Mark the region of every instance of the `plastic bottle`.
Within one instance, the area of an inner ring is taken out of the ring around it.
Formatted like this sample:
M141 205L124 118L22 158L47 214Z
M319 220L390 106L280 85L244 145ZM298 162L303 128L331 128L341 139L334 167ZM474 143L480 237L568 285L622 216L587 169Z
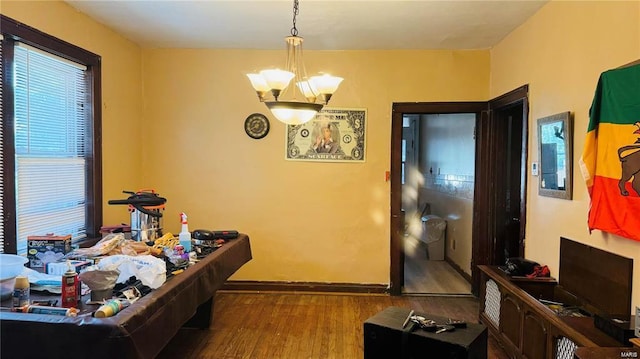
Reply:
M67 270L62 277L61 300L61 306L64 308L77 308L80 297L80 281L78 275L74 269L71 265L70 261L67 261L68 265L68 269Z
M78 309L74 308L65 308L44 306L30 305L12 309L13 312L17 312L39 314L43 314L64 316L71 317L76 317L78 313Z
M96 311L94 315L97 318L101 318L110 317L116 314L129 305L129 303L125 300L114 299L107 302L101 306Z
M179 234L179 242L184 248L185 253L187 253L191 252L191 233L189 232L187 218L187 216L184 212L180 214L181 220L181 231Z
M23 276L17 276L15 279L14 291L13 292L12 301L13 307L21 307L26 306L30 304L30 284L27 277Z

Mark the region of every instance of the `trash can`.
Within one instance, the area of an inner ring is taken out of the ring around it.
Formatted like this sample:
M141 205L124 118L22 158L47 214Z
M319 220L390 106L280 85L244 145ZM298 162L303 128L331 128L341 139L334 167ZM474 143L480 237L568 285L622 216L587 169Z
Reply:
M421 216L422 224L422 235L421 239L427 246L427 258L430 260L444 260L445 243L446 221L438 216L436 215L427 215L422 217Z

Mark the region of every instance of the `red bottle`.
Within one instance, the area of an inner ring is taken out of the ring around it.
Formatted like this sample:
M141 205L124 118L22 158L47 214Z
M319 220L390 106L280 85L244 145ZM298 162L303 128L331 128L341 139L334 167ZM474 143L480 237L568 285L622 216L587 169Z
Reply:
M61 300L61 306L65 308L78 308L80 297L80 281L78 275L74 270L69 263L67 270L62 277Z

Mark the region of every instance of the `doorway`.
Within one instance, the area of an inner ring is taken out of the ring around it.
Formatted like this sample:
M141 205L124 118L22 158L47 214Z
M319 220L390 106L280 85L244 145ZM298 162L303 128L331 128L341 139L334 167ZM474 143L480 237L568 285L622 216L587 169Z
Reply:
M405 175L402 190L402 209L405 214L405 228L403 248L405 254L403 294L454 295L471 295L470 273L473 208L473 180L475 165L475 138L476 113L439 113L435 114L406 115L403 119L403 166Z
M475 176L473 206L471 273L471 292L477 296L479 285L479 272L476 265L503 264L507 256L524 256L524 241L526 210L526 176L528 125L528 86L526 85L487 102L422 103L394 103L392 115L391 164L391 242L390 294L401 295L404 282L404 267L405 257L404 248L405 218L407 214L402 209L402 151L403 117L409 114L472 113L476 115L476 131Z

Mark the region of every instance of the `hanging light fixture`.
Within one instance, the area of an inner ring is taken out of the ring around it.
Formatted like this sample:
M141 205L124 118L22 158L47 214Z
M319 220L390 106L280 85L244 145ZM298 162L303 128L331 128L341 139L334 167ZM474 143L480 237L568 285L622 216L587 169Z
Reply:
M337 89L343 78L327 75L308 77L304 66L302 48L303 38L298 36L298 31L296 27L296 17L299 13L299 7L298 0L294 0L293 15L293 26L291 30L291 35L285 38L287 51L286 70L274 69L263 70L258 73L247 74L261 102L265 102L266 105L276 118L282 122L294 125L305 123L312 119L328 102L333 94ZM269 93L273 96L273 100L266 100ZM288 86L293 79L296 86Z

